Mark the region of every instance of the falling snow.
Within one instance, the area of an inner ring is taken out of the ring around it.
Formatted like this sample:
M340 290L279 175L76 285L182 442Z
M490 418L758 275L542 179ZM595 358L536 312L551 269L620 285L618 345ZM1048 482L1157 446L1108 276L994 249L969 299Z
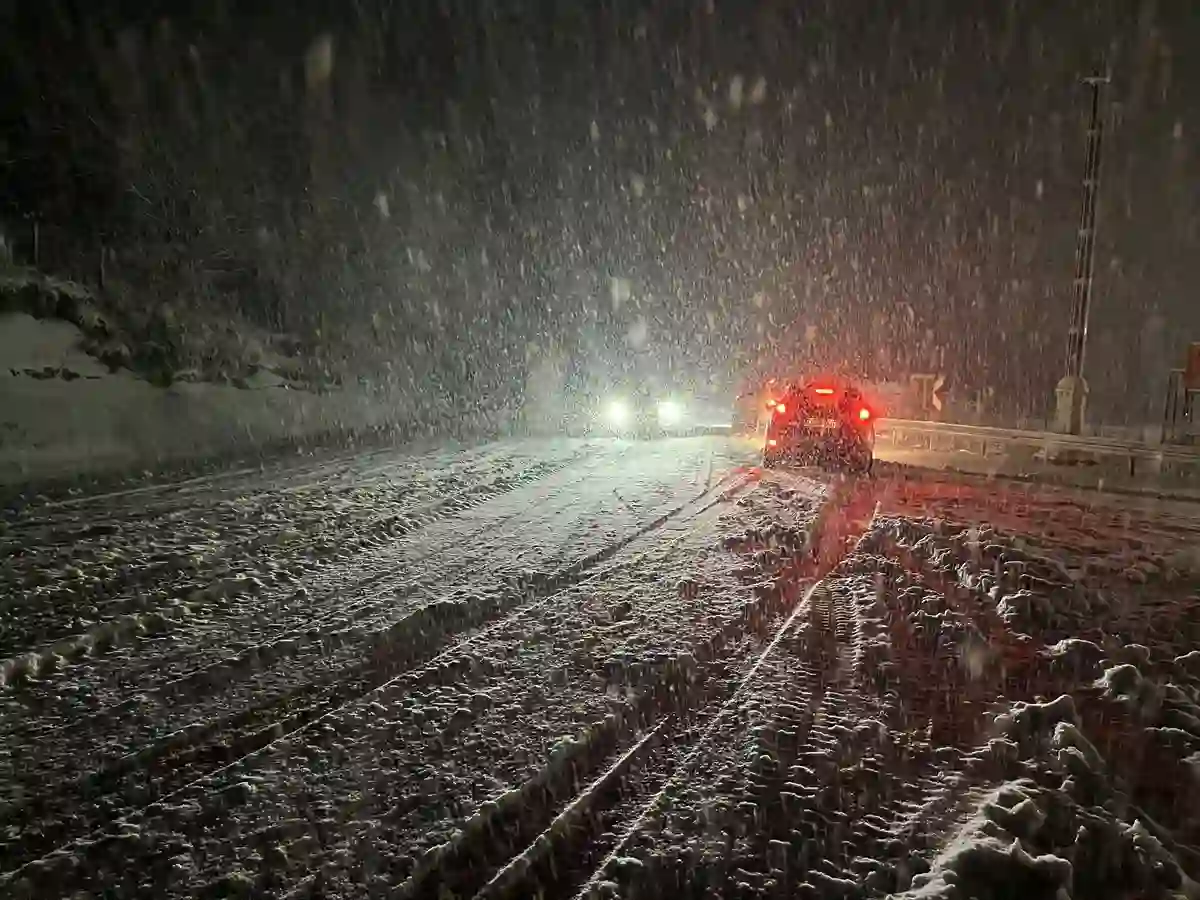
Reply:
M1200 339L1199 198L1200 20L1183 4L750 4L362 2L249 9L215 2L149 11L89 4L16 4L1 30L0 307L0 897L924 897L1200 897L1200 520L1187 348ZM1087 282L1086 408L1078 440L1049 434L1073 309ZM1103 70L1095 266L1075 280L1091 91L1080 79ZM770 442L823 431L866 451L856 472L775 464ZM863 386L860 430L777 403L817 378Z

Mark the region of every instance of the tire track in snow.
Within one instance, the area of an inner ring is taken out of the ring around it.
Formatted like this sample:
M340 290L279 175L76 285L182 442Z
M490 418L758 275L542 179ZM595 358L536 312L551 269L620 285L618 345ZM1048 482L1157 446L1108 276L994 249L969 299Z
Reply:
M394 632L382 658L365 663L354 681L340 681L295 712L276 701L267 713L256 717L251 731L230 744L228 730L209 733L209 722L171 737L170 752L162 756L157 748L150 752L148 764L161 781L132 791L120 783L125 774L117 775L103 807L95 804L91 813L76 809L72 828L25 834L7 848L5 864L15 868L2 878L13 881L53 847L71 841L71 833L92 832L110 822L117 824L144 816L148 807L210 782L226 770L263 753L280 740L293 737L345 708L359 704L395 683L448 635L482 625L499 613L503 617L482 634L518 616L528 615L566 588L595 576L588 574L633 542L657 529L689 507L699 503L711 489L671 509L622 538L586 556L519 594L511 592L496 604L480 604L469 610L454 610L452 617L428 612L436 604L421 608L426 611L418 622L404 621L403 635ZM431 658L430 663L461 651L474 636ZM402 639L413 640L412 650L399 647ZM287 714L273 719L269 712L283 708ZM71 808L70 800L60 806L64 811ZM132 762L138 762L138 754L131 754ZM146 766L133 771L148 772Z
M34 821L51 812L40 798L55 797L58 808L83 794L91 796L103 785L114 784L153 767L176 765L183 754L214 765L229 761L231 749L221 743L231 733L242 740L272 725L282 709L299 707L293 715L302 717L325 694L337 690L337 679L369 673L379 652L378 635L384 634L387 652L395 641L394 627L411 630L444 628L447 623L426 624L431 609L436 613L441 608L437 602L412 609L394 621L368 628L356 640L367 643L365 660L347 635L346 608L341 608L231 658L220 659L207 670L227 667L226 681L253 677L310 646L321 658L341 649L350 658L345 669L330 669L317 663L318 679L304 676L309 664L299 665L303 683L278 691L266 701L257 701L231 714L218 711L214 717L187 718L179 730L153 738L83 774L54 782L45 768L45 753L34 759L19 755L13 759L42 766L22 778L28 783L23 803L9 804L0 822ZM164 691L144 686L129 699L98 710L89 716L41 733L10 735L18 744L36 740L52 740L51 750L71 764L95 754L96 726L108 728L107 743L117 740L121 729L135 724L129 717L149 715L148 704L154 702L162 709L176 708L186 695L169 684ZM492 521L471 533L478 534L537 512L532 504ZM457 551L455 546L443 546L417 557L421 561L441 558ZM553 493L568 491L589 475L590 468L573 480L554 489ZM190 696L197 697L224 682L214 679L213 683L200 684ZM394 606L398 598L390 592L371 606ZM335 634L320 632L320 628L335 619L339 620ZM259 677L250 696L269 690ZM70 742L77 732L83 743L74 750ZM425 584L445 576L439 571L424 579ZM289 634L307 637L305 644L289 639ZM330 600L339 599L340 593L332 590ZM361 613L365 603L353 607ZM205 674L201 669L190 680Z
M149 623L157 631L168 631L197 613L202 616L219 610L230 601L231 585L234 596L255 587L251 582L239 587L246 580L213 574L219 570L222 562L264 547L273 547L271 564L277 567L281 562L311 555L299 531L289 539L286 546L274 547L269 537L261 532L227 541L206 553L203 562L209 573L181 569L174 554L158 562L113 573L100 588L106 598L99 613L103 620L88 632L72 634L68 625L51 623L40 626L41 647L22 650L18 656L54 659L58 668L70 668L71 660L90 653L94 646L127 642ZM337 534L332 545L326 540L322 545L342 548L365 545L411 535L432 524L574 465L588 457L577 455L550 463L540 462L505 475L480 478L452 494L424 500L384 515L350 523ZM193 581L184 602L167 608L173 612L185 611L185 617L159 615L153 601L141 592L153 586L164 595L172 586L171 581ZM196 577L209 579L207 587L197 589L194 584ZM72 605L88 599L72 594ZM16 648L9 636L4 645Z
M461 552L461 546L487 534L491 547L504 542L495 534L501 529L513 530L532 517L546 516L542 503L570 491L593 475L594 465L571 480L550 489L526 505L416 555L410 553L411 539L395 552L395 562L372 563L373 572L346 585L339 570L326 574L317 583L326 586L314 597L289 595L253 609L251 619L215 619L204 626L217 640L207 641L182 631L177 636L183 647L183 657L164 656L162 652L138 655L135 666L128 657L109 660L127 698L112 701L91 713L93 719L113 718L144 711L146 701L176 704L190 696L203 697L209 690L233 680L254 675L271 666L272 657L287 659L297 651L293 642L314 646L319 652L327 653L322 635L313 633L331 625L337 633L352 628L374 630L394 624L393 620L362 625L356 621L380 610L393 611L403 599L422 593L436 600L438 596L430 589L446 579L444 572L429 565ZM199 651L231 642L263 621L271 625L280 613L299 612L307 618L281 626L271 637L247 644L244 640L237 653L222 655L179 672ZM23 719L14 720L18 740L44 739L80 727L80 720L73 717L68 723L32 732L22 729ZM490 562L464 573L472 576L493 570ZM88 686L92 697L104 694L104 688L93 683ZM424 566L414 581L408 569L415 564ZM284 653L262 653L272 647L283 644ZM401 606L401 617L412 611ZM601 465L612 465L612 459L604 459ZM154 684L165 676L165 684Z
M545 789L545 782L533 783L532 797L515 799L505 808L491 809L462 842L436 857L422 878L412 878L393 896L404 897L427 896L446 889L458 896L501 897L571 896L580 866L608 844L601 832L619 827L621 818L633 815L638 799L660 795L674 768L671 756L692 749L697 733L725 711L731 687L716 671L744 658L745 642L738 639L796 602L783 591L759 593L744 613L728 622L712 638L694 643L690 651L674 658L679 662L654 669L652 687L641 694L639 714L632 719L638 726L620 734L619 722L608 721L588 743L607 752L589 755L555 788ZM764 653L740 681L734 696L749 682ZM528 846L511 848L506 858L503 850L524 834ZM571 796L580 781L591 777L588 787ZM477 834L492 836L481 848ZM793 587L798 586L798 572L792 572ZM627 789L631 779L638 783L634 790ZM806 559L805 566L818 564Z
M836 517L815 565L822 576L804 595L739 685L662 788L640 807L623 833L575 896L591 896L593 891L661 895L694 893L702 885L725 896L859 896L864 889L884 893L907 885L907 878L924 864L919 854L934 836L944 832L961 809L961 798L987 780L986 763L955 750L907 740L895 727L903 716L891 695L871 692L874 661L870 641L882 638L881 624L867 613L876 611L862 589L877 564L868 544L875 525L850 527L873 502L870 494L850 500L848 515ZM706 842L671 847L673 836L721 834L709 853ZM837 550L846 536L855 536L854 549L838 558ZM556 889L545 897L570 896Z
M695 666L712 662L697 644L688 652L677 652L648 674L650 683L643 686L632 707L618 709L587 727L572 745L570 755L552 759L514 791L505 794L498 802L486 804L464 825L460 835L423 859L415 872L391 893L398 898L441 896L447 891L455 896L488 895L518 890L535 862L526 855L511 855L528 841L539 850L540 862L547 862L552 841L568 833L587 833L589 821L609 804L602 796L616 790L632 769L641 767L664 741L674 741L678 718L692 707L708 705L703 696L716 686L696 676ZM753 474L739 479L689 516L689 523L679 534L627 563L632 568L654 554L653 572L689 538L709 524L703 516L720 503L732 501L755 480ZM678 614L681 598L672 586L663 591L660 601L637 608L640 620L651 622L663 615ZM591 781L581 792L580 781Z
M381 609L394 606L397 601L440 579L441 573L423 576L418 587L406 582L402 593L389 580L400 582L408 566L442 559L458 551L458 547L441 545L432 551L405 557L404 552L415 535L440 522L568 468L569 463L538 474L536 478L513 484L507 490L479 497L477 502L458 502L463 498L447 498L439 503L448 511L441 515L416 514L423 520L419 526L404 532L401 546L395 550L397 561L385 563L378 571L347 584L339 583L336 570L318 580L326 586L315 598L306 594L302 602L304 619L281 624L271 635L232 654L195 666L154 690L173 700L193 686L202 693L207 676L221 666L236 666L238 662L284 640L331 625L343 629ZM494 530L520 525L520 520L537 511L532 505L492 520L460 537L465 542ZM290 596L256 609L254 619L274 623L279 614L297 605ZM540 502L571 488L587 477L586 472L570 482L557 486L540 498ZM219 620L213 623L215 633L226 640L238 632L237 623L232 627ZM163 668L161 661L154 659L144 661L142 669ZM188 655L198 648L197 642L188 640ZM134 681L134 689L144 693L144 686ZM168 660L170 667L175 667L177 660Z
M94 505L110 506L115 502L169 493L171 502L179 496L214 487L219 491L244 491L248 489L264 489L282 483L289 485L289 490L302 490L320 483L322 478L295 486L296 479L309 475L328 472L338 466L383 458L389 461L385 467L391 468L398 456L406 460L424 460L442 455L442 451L422 452L387 447L369 451L353 450L297 464L294 459L285 459L269 465L248 466L212 472L186 478L63 498L35 501L24 506L23 513L79 508ZM481 461L493 452L519 448L521 443L492 442L463 450L455 456L457 460ZM226 482L234 482L228 487L221 487ZM144 508L147 504L142 500L138 505ZM237 479L245 479L246 483L239 483Z
M273 726L283 710L300 719L344 678L360 678L372 671L381 647L387 653L396 640L396 628L405 633L427 627L433 634L455 623L439 620L439 601L419 606L379 623L355 624L354 618L379 608L392 608L415 588L400 596L390 592L377 599L378 592L357 603L336 608L231 657L225 657L162 686L137 684L132 696L62 725L32 733L22 727L23 718L13 722L17 729L5 737L16 749L7 762L29 768L9 774L7 791L23 798L3 806L0 822L22 828L45 817L63 814L74 800L143 773L178 764L182 755L192 755L195 764L215 765L228 761L238 742L252 739L255 732ZM242 684L244 679L254 679L246 705L231 714L222 710L189 718L184 701L198 701L214 690L213 702L221 700L220 688L226 684ZM136 742L123 738L147 719L162 721L156 709L174 716L179 728ZM264 685L264 675L283 662L297 670L301 682L283 672L287 687ZM475 535L515 521L535 510L526 506L475 530ZM133 748L96 763L97 746L121 745ZM33 756L19 752L19 747L38 741L50 741L46 752ZM442 547L418 557L421 561L440 558L456 551L454 547ZM90 770L62 778L63 767L75 767L82 761L92 761ZM339 652L343 660L341 669L322 661ZM589 475L587 471L555 491L566 491ZM428 585L443 577L440 572L422 579ZM366 659L354 647L366 643ZM339 592L332 591L329 600L339 599ZM324 630L336 623L332 634Z
M111 677L119 679L120 689L134 700L112 700L91 714L101 717L134 710L144 694L170 687L144 683L142 677L165 678L176 688L204 678L207 671L253 654L262 647L330 623L345 614L345 592L376 590L349 604L354 611L373 606L387 606L395 601L389 596L380 597L383 582L398 575L404 566L453 553L454 547L441 547L413 558L403 556L414 534L462 512L568 468L574 461L565 461L550 471L537 470L529 480L510 481L506 490L478 498L478 502L457 504L455 496L438 502L450 504L445 514L424 519L418 527L406 530L395 564L374 567L371 573L346 585L339 569L317 576L318 596L289 590L268 603L258 603L251 598L252 610L246 611L239 606L232 615L225 612L225 597L214 597L211 601L167 607L178 612L159 625L173 628L173 642L181 647L181 655L171 656L155 645L134 657L88 656L85 661L91 696L101 696L107 691L103 682L97 684L95 668L101 662L112 669ZM99 643L101 650L112 651L124 642L139 650L143 633L163 614L153 613L143 617L131 617L101 626L103 637L80 635L77 651L86 651ZM271 625L279 614L290 612L309 616L306 620L284 624L273 636L247 645L240 637L263 621ZM179 673L178 669L202 651L234 641L243 645L236 654L228 653ZM59 682L72 680L75 672L68 666L58 665L35 685L39 690L52 695ZM41 739L79 726L76 718L47 730L18 732L21 739ZM530 512L521 509L470 532L464 539L468 540ZM41 655L71 655L61 642L43 650ZM207 641L194 632L199 626L216 639ZM570 484L558 486L552 493L566 489L586 477L586 472ZM162 630L154 629L155 644L161 643ZM36 675L36 661L28 665ZM23 719L12 722L21 729Z
M577 898L586 896L604 880L632 841L658 812L672 791L678 788L694 769L718 730L753 686L758 675L784 639L805 614L812 615L814 596L824 583L824 578L842 559L838 551L852 530L853 514L847 515L839 507L845 496L845 490L836 490L824 506L814 528L814 551L808 561L789 564L780 581L794 591L811 571L820 576L790 608L784 620L733 691L718 708L676 769L670 774L663 785L633 817L616 843L576 893ZM867 501L855 504L855 511L874 506L872 494L867 493ZM858 541L867 529L861 528Z
M150 697L159 703L177 707L184 693L177 688L222 666L230 668L225 680L252 677L270 667L272 661L286 660L301 648L287 638L307 633L317 653L322 656L334 653L349 642L346 632L356 614L373 608L395 606L398 595L390 593L372 602L371 596L348 609L343 606L292 629L287 629L273 641L261 643L231 658L221 659L192 673L190 679L180 678L158 690L143 684L130 701L116 703L91 715L89 720L119 725L127 715L146 712L145 704ZM130 772L158 755L170 752L204 732L203 719L184 730L168 734L114 760L111 768L103 768L85 777L91 779L100 774L106 778ZM358 635L358 642L371 643L371 637L396 625L411 624L419 628L423 605L405 611L400 618L364 629L366 634ZM264 711L277 707L281 700L277 698L268 703L258 703L221 721L257 721ZM520 524L517 520L536 510L524 508L487 523L471 534L491 532L504 524ZM83 731L90 721L76 719L65 726L55 727L52 731L20 736L24 740L57 738L62 730ZM440 546L416 558L421 562L445 557L458 551L456 546ZM576 479L554 489L552 493L567 491L590 474L585 471ZM438 571L424 577L422 584L444 579L443 572ZM334 623L339 627L332 635L322 631L315 635L311 632ZM199 696L216 684L197 684ZM342 599L342 593L335 590L328 595L330 600ZM253 688L255 692L266 690L260 679ZM305 684L300 690L319 688L320 684ZM34 785L44 787L38 774ZM382 578L392 574L390 569L378 577Z

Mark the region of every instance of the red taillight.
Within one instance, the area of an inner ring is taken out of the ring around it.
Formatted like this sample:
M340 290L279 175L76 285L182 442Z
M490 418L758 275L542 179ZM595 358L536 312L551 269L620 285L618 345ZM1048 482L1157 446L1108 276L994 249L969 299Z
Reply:
M869 421L872 415L871 411L865 407L861 407L858 412L858 417L860 421L865 422Z
M819 387L814 389L814 393L824 396L831 396L835 392L833 388L823 387Z
M781 403L777 403L775 407L776 412L781 414L786 413L787 408L785 404Z

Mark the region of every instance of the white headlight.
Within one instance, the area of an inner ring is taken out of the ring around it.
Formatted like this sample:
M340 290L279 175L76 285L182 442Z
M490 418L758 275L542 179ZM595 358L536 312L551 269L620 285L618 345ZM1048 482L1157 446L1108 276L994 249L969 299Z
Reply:
M658 416L660 424L668 426L678 424L682 417L683 413L682 407L674 401L667 400L661 401L658 405Z
M629 410L626 404L620 400L614 400L609 403L606 412L606 418L609 424L615 427L623 427L629 422Z

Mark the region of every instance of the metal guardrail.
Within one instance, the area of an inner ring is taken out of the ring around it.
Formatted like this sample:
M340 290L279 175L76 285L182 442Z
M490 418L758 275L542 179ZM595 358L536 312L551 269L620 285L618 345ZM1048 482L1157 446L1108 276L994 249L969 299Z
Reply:
M1035 458L1042 455L1048 461L1064 457L1108 457L1126 460L1130 476L1138 474L1138 469L1151 472L1200 467L1200 447L1162 445L1156 446L1134 441L1002 428L900 419L880 419L876 426L877 436L887 440L897 447L916 444L921 449L967 451L978 455Z

